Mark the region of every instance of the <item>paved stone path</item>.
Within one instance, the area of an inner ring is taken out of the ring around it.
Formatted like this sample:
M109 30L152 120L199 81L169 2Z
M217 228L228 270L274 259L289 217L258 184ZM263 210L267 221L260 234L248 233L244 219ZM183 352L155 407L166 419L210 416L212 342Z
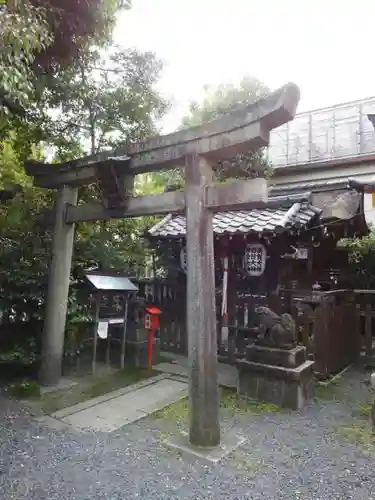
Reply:
M53 413L50 418L41 417L40 421L54 426L52 419L60 421L80 431L112 432L126 425L136 421L187 396L188 392L188 385L186 380L164 374L141 382L103 395Z
M142 381L138 383L106 394L58 411L49 416L40 417L39 421L56 429L62 429L64 424L80 431L112 432L124 426L141 419L187 396L188 392L188 359L182 356L171 354L165 356L171 361L161 363L155 366L153 370L161 372L161 375ZM219 382L221 386L237 388L237 373L234 367L219 363Z

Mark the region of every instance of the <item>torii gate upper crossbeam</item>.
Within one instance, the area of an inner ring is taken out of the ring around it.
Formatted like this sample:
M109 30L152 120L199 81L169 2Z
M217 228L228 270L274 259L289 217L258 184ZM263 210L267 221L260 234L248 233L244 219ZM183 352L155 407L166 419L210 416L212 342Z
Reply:
M137 174L171 168L179 166L184 167L184 157L195 154L206 157L211 161L221 160L232 157L236 154L269 145L269 131L289 121L294 117L299 100L299 88L290 82L269 96L249 105L240 107L236 111L203 125L178 131L168 135L152 138L146 142L115 149L68 162L60 165L39 163L34 161L29 161L25 163L26 172L33 177L35 185L47 188L55 188L61 185L82 185L95 182L97 178L97 167L113 160L124 163L124 169L128 169L128 174Z

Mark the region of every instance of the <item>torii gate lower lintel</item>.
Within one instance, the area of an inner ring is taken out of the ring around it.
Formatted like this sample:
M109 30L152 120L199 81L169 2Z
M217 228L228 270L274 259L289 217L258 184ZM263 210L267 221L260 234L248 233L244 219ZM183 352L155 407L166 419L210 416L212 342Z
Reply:
M200 127L180 131L133 147L127 151L115 151L61 165L50 165L28 162L25 166L27 173L33 176L35 185L57 189L54 234L46 308L42 355L41 382L49 386L57 383L61 373L65 325L74 237L74 224L77 222L180 212L186 210L187 230L187 324L190 372L190 443L201 446L214 446L220 443L218 374L212 217L215 211L246 209L267 205L267 182L262 178L218 184L212 184L214 160L267 145L270 130L294 118L299 99L299 89L293 84L289 84L268 97ZM134 175L138 173L176 167L184 165L186 181L185 191L171 192L153 196L131 197ZM98 181L106 202L77 205L78 186Z

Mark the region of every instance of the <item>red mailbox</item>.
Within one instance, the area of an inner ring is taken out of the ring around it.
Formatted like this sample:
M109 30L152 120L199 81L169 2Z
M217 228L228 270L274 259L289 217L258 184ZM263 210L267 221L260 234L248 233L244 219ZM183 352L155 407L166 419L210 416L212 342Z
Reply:
M144 326L148 333L148 368L151 369L152 365L153 343L155 332L159 326L159 315L161 314L161 310L154 306L150 306L145 309Z

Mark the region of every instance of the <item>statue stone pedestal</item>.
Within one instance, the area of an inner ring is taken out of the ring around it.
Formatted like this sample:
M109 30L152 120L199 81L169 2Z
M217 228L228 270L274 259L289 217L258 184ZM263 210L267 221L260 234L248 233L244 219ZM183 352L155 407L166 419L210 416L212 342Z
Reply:
M125 359L125 366L132 366L140 368L148 368L148 332L142 327L140 328L135 328L129 332L126 342ZM158 338L154 338L153 347L153 365L158 364L160 356L160 342Z
M286 408L297 409L302 408L306 401L314 396L313 367L313 361L307 360L306 348L302 346L279 348L257 345L247 346L245 359L239 360L236 364L239 374L238 394L245 397L257 399Z

